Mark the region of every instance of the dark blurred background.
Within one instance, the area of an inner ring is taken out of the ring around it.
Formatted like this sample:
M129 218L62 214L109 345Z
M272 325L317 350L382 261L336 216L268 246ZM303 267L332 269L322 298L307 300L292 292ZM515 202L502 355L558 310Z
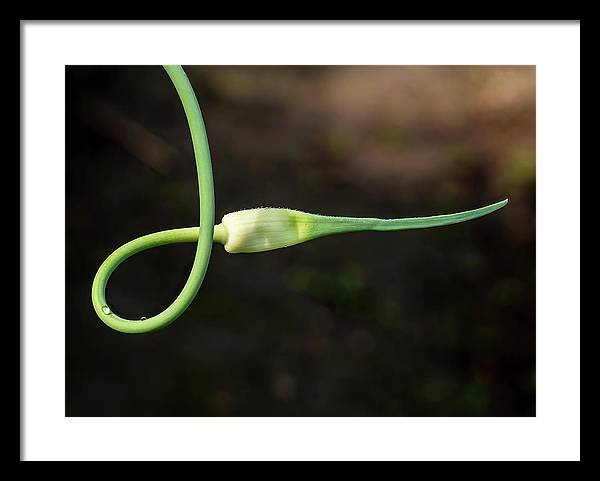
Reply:
M66 416L535 416L535 67L492 66L378 67L199 66L185 67L203 110L213 159L217 220L230 211L259 206L286 207L329 215L403 217L448 213L478 207L509 197L509 205L488 217L448 227L391 233L358 233L325 238L290 248L261 254L231 255L215 244L204 284L190 308L168 328L145 335L126 335L111 330L96 317L91 304L91 284L98 266L113 250L133 238L159 230L197 225L199 212L196 174L188 128L178 96L162 67L66 67L67 131ZM125 262L112 276L106 295L113 311L127 318L149 317L163 310L177 296L190 270L196 245L186 244L145 251Z

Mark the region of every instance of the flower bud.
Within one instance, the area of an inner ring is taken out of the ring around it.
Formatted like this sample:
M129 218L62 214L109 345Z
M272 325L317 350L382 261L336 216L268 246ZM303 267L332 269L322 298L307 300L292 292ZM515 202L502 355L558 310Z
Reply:
M507 205L508 199L480 208L462 212L425 217L390 219L342 217L318 215L285 208L258 208L239 211L227 214L223 217L222 222L214 227L214 241L223 244L226 251L230 253L250 253L267 251L291 246L324 236L359 231L393 231L436 227L464 222L486 215Z
M230 253L249 253L260 252L287 247L313 239L316 233L313 228L315 224L313 217L319 217L310 214L295 210L280 208L254 208L226 214L222 219L221 224L215 226L215 240L223 244L226 251Z

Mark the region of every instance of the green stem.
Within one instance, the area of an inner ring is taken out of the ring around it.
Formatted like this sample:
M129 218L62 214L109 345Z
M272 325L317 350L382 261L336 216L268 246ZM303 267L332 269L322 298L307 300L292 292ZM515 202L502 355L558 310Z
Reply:
M115 330L127 333L140 333L152 331L166 326L175 320L185 311L196 295L203 281L209 263L213 239L214 217L214 194L211 162L208 141L201 112L193 89L184 71L181 66L163 66L176 89L184 108L191 134L196 164L200 196L200 228L177 229L144 236L127 243L112 253L101 265L94 279L92 287L92 301L95 311L102 321ZM144 320L129 320L120 317L109 308L105 296L105 290L109 277L120 264L129 257L143 250L176 242L197 242L197 248L191 272L181 292L171 305L157 315Z

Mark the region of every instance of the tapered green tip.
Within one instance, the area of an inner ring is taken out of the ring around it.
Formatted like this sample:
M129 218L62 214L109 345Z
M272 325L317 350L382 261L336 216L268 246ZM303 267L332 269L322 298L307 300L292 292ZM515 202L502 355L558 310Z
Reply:
M489 206L495 208L492 210L497 210L501 208L502 208L508 204L509 200L508 198L507 198L503 200Z
M489 207L494 209L495 210L499 209L507 205L509 201L509 199L507 198L494 204L491 204Z

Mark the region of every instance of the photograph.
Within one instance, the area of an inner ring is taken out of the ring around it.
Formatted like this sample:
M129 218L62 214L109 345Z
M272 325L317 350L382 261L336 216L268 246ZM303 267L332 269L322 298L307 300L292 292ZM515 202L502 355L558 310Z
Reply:
M536 65L234 65L95 65L65 64L65 417L536 417Z

